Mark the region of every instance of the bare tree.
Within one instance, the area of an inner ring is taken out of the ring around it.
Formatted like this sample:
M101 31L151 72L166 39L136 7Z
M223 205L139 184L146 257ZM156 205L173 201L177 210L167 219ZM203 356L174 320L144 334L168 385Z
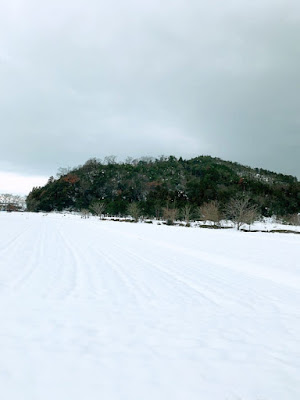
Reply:
M138 204L139 203L132 202L134 203L130 203L127 208L127 213L133 218L135 222L138 222L140 215L140 208Z
M155 217L158 221L161 217L161 207L159 203L160 202L155 202L154 209L155 213Z
M90 207L93 213L95 213L101 220L105 209L105 203L102 201L97 201L93 203L92 204Z
M205 221L209 221L213 222L214 226L216 226L220 224L220 219L221 221L222 217L218 202L216 200L212 200L214 201L204 203L203 205L199 207L199 214L201 219Z
M169 208L168 206L163 208L163 217L166 221L167 225L173 225L178 215L178 209L176 208Z
M187 204L186 204L182 210L184 221L185 219L186 225L186 226L190 226L190 220L192 209L191 205Z
M244 223L248 225L249 226L249 230L250 232L250 228L253 223L258 220L260 216L258 210L255 206L252 207L245 211L244 218Z
M56 176L59 178L63 176L68 175L71 171L71 167L67 166L69 167L62 167L58 168L58 170Z
M140 161L144 162L148 164L153 162L155 161L154 157L148 156L142 156L140 159Z
M80 214L81 212L81 218L85 219L88 218L89 218L90 214L89 210L87 209L81 209Z
M104 159L104 164L110 165L112 164L116 164L116 159L118 158L114 155L109 155L111 156L106 156Z
M133 158L133 157L128 156L125 160L125 162L123 163L128 164L132 164Z
M226 211L227 217L232 220L235 224L238 231L243 224L248 224L250 229L250 225L258 218L259 214L256 206L251 203L249 196L242 196L244 197L239 197L231 199L227 206Z
M11 194L5 193L7 194L0 194L0 210L3 209L3 210L12 211L24 210L26 207L26 202L24 197L17 195Z
M300 224L300 214L296 214L298 213L291 215L288 217L288 223L295 226L299 226Z

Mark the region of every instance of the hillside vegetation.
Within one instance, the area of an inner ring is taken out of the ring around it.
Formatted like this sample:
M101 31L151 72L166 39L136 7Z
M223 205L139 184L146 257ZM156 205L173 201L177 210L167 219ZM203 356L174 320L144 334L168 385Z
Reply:
M51 176L44 187L34 187L27 197L27 207L29 211L75 210L90 209L96 201L101 201L106 214L117 215L125 215L131 203L137 203L141 212L144 216L155 217L161 216L163 208L183 210L188 204L194 210L205 203L217 200L221 210L225 209L231 199L238 196L247 195L263 216L296 214L300 209L300 184L296 178L292 176L274 173L263 169L246 167L239 164L207 156L200 156L192 159L186 160L172 156L167 157L163 156L157 159L146 157L136 160L128 158L125 162L117 163L114 157L106 157L104 162L97 159L90 159L83 166L79 166L72 169L61 169L56 179Z

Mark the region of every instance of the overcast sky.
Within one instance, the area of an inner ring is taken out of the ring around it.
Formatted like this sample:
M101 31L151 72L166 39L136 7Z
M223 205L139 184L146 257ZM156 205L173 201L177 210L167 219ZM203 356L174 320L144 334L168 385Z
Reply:
M118 0L11 0L0 4L0 122L1 132L0 155L0 192L10 191L27 193L34 184L41 184L60 167L75 166L92 157L103 158L108 155L116 155L120 159L147 155L158 156L163 154L190 157L205 154L300 177L300 2L296 0L131 0L124 1Z

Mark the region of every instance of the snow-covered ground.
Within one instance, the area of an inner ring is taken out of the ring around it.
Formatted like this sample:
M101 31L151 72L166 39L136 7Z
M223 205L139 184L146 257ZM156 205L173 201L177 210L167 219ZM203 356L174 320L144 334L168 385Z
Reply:
M73 215L1 213L0 218L0 396L6 400L270 400L300 400L300 236L291 234L245 233L232 230L214 230L104 221L94 218L85 220Z

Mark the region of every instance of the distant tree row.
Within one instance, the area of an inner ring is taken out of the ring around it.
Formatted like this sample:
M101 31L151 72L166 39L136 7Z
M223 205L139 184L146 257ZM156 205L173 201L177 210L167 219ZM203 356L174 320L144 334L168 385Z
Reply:
M190 226L190 220L199 220L212 223L214 227L220 227L221 220L225 219L229 219L234 222L238 230L244 225L248 225L249 229L252 224L260 218L260 215L257 206L253 205L249 197L247 196L242 196L242 197L231 199L224 211L221 210L218 202L214 200L203 205L195 209L190 205L184 205L183 209L171 208L167 205L161 209L161 219L163 219L167 225L173 225L176 219L178 219L185 222L185 226ZM90 209L82 209L81 214L83 218L86 218L90 212L102 219L105 215L105 203L102 201L97 201L91 204ZM141 217L143 217L138 201L129 204L126 211L127 216L132 218L133 222L138 222Z
M34 211L89 210L96 214L101 216L104 212L109 215L128 215L129 206L131 209L130 215L136 215L135 209L137 205L141 215L147 217L164 218L169 221L176 219L178 213L185 216L185 220L190 219L194 211L201 208L206 213L217 213L214 218L227 214L229 209L233 210L235 201L239 200L247 203L249 221L252 214L267 216L278 215L296 215L300 210L300 184L295 177L276 173L260 169L253 169L238 164L207 156L202 156L187 160L173 156L154 159L150 157L139 159L128 158L123 162L117 163L115 156L110 156L103 161L92 159L88 160L84 165L73 168L61 168L56 178L50 177L46 186L33 188L26 200L28 211ZM213 207L218 204L218 211Z
M204 204L196 209L187 204L183 209L171 208L167 206L162 208L162 216L157 219L163 220L166 225L181 224L184 220L184 226L189 227L191 221L201 221L201 226L215 228L228 227L228 220L234 223L237 230L246 229L250 231L251 225L255 222L261 220L261 216L257 207L253 204L248 196L246 195L240 197L234 198L228 203L226 208L222 211L219 206L218 202L214 200ZM99 216L100 220L110 216L106 214L104 201L97 201L91 205L90 209L82 209L80 212L82 218L89 218L90 214ZM145 220L138 203L130 203L127 209L126 221L137 222L142 219ZM293 214L277 220L277 222L290 225L300 226L300 214ZM151 221L145 221L151 223Z
M0 194L0 210L3 211L17 211L24 210L26 207L25 197L19 195L15 195L10 193L3 193L5 194Z

